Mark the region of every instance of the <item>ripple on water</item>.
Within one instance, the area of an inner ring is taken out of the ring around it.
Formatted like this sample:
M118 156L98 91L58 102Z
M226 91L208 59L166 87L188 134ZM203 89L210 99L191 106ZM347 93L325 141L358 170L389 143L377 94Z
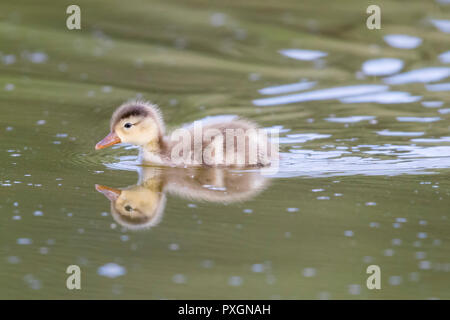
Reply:
M441 107L444 103L443 101L423 101L422 104L424 107L431 108L437 108Z
M328 55L326 52L316 50L294 49L284 49L279 51L279 53L287 57L298 60L310 61L319 59Z
M359 85L332 88L310 91L302 93L266 98L253 100L253 104L257 106L267 106L280 105L299 102L314 101L338 99L347 97L379 92L386 91L390 88L385 85L378 85L365 84Z
M408 92L399 92L389 91L387 92L383 92L379 93L362 95L341 99L340 101L344 103L372 103L387 104L391 104L410 103L418 101L423 97L419 96L413 96Z
M305 133L303 134L290 134L285 137L280 137L279 139L279 143L282 144L302 143L313 140L318 139L322 139L331 137L331 135L329 134L306 133Z
M446 137L434 138L424 138L414 139L410 140L413 142L420 143L435 143L446 142L450 142L450 136L444 136Z
M431 174L433 169L442 168L450 168L450 146L427 146L405 145L357 145L358 150L363 149L370 149L367 151L358 151L358 155L352 154L352 152L336 150L324 151L319 151L303 149L291 149L289 153L282 153L279 170L274 176L277 177L298 177L302 176L311 177L349 176L354 175L377 176L393 176L403 174ZM425 139L412 139L413 142L440 142L449 141L450 137L445 137L435 140ZM381 155L390 156L390 159L379 159L371 155ZM368 157L361 156L360 153L368 155Z
M436 28L442 32L446 33L450 33L450 20L446 20L432 19L431 22Z
M372 120L376 118L375 116L351 116L347 117L329 117L324 119L329 122L340 123L355 123L363 121L367 121Z
M384 130L375 132L379 135L384 136L402 136L409 137L420 136L424 135L424 132L407 132L395 131L391 131L387 129Z
M416 48L421 45L421 44L423 40L421 38L413 36L401 34L389 34L391 35L386 35L384 38L385 42L392 47L402 49L412 49Z
M442 91L450 91L450 83L440 83L438 84L430 84L426 85L426 89L429 91L435 92Z
M392 58L382 58L378 59L367 60L362 66L362 70L366 75L373 76L384 76L393 74L399 72L403 68L404 64L403 60Z
M439 117L414 117L410 116L412 117L396 117L397 121L402 122L413 122L424 123L428 123L435 122L441 120L441 118Z
M448 52L445 52L439 55L439 60L443 63L450 63L450 51L446 51Z
M300 81L302 82L295 83L276 86L268 87L259 90L259 93L262 94L267 95L280 94L292 92L299 91L307 90L315 86L317 82L314 81L310 82L304 81Z
M388 84L395 85L405 84L412 83L425 83L439 81L444 79L450 76L450 68L444 67L430 67L426 68L418 69L396 75L390 77L384 78L384 82Z

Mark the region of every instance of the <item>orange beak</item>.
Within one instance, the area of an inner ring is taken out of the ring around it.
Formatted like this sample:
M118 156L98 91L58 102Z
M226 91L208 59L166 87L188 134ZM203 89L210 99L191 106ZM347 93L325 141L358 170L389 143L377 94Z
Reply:
M121 139L117 136L117 134L113 132L110 132L105 138L96 144L95 149L97 150L105 148L118 143L121 143Z
M98 192L100 192L111 201L116 201L120 195L121 194L121 190L116 189L101 185L96 184L95 187Z

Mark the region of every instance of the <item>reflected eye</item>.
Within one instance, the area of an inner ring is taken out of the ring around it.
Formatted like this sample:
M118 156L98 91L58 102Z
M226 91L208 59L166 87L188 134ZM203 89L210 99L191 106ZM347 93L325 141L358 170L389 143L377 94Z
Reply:
M132 123L127 123L123 126L128 129L132 127Z
M126 205L125 208L126 211L129 212L133 210L133 209L130 205Z

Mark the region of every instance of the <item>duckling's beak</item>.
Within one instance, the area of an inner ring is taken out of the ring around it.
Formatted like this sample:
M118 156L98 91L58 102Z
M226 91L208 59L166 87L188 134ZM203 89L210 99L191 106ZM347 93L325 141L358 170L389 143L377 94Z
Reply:
M105 138L96 144L95 148L96 150L105 148L118 143L121 143L121 140L115 132L110 132Z
M100 192L111 201L116 201L120 195L121 194L121 190L116 189L101 185L96 184L95 187L98 192Z

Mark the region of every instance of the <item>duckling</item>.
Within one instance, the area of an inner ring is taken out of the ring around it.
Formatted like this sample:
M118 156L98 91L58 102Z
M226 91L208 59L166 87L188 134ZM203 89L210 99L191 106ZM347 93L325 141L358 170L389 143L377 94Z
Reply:
M278 159L278 146L269 141L268 136L261 133L265 132L254 123L244 119L235 119L212 123L205 121L197 121L192 125L175 130L171 135L166 135L164 122L162 114L156 105L143 101L132 101L123 104L113 113L110 124L110 133L102 140L96 144L95 149L102 149L118 143L130 143L140 147L140 162L166 166L198 166L221 167L227 166L234 167L266 167Z
M111 201L111 214L115 221L126 228L133 230L147 229L156 226L161 221L166 203L166 194L172 194L188 200L213 202L227 204L249 200L264 190L268 185L268 179L258 171L246 172L233 172L224 168L188 168L187 170L179 168L173 168L141 167L138 172L139 179L137 184L123 189L116 189L96 184L95 188Z

